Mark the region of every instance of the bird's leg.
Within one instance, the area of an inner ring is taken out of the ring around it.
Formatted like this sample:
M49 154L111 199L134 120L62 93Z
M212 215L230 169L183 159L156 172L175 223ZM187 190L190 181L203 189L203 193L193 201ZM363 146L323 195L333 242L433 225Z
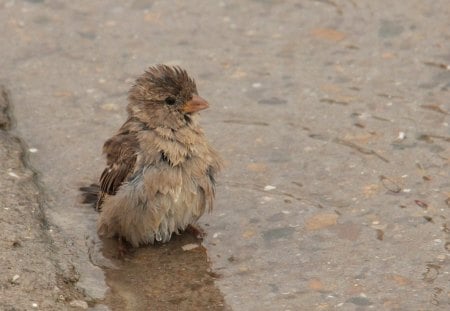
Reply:
M185 231L190 233L191 234L196 238L198 239L202 239L206 236L206 232L203 229L197 225L190 224L186 227Z
M123 240L121 235L119 235L118 240L118 259L124 259L125 255L127 252L127 250L125 242Z

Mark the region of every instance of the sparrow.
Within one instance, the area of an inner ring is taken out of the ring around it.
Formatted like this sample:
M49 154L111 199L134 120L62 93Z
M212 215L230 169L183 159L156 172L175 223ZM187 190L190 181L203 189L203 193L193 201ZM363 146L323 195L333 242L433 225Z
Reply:
M97 224L97 231L99 236L108 238L117 237L130 243L134 247L157 242L168 242L172 236L190 228L196 232L195 224L205 211L212 211L215 192L216 175L221 170L222 160L216 151L210 146L198 122L198 112L209 107L208 102L198 95L195 81L181 68L177 66L157 65L149 68L139 77L129 91L127 108L128 118L116 133L104 143L103 152L106 157L106 167L101 175L98 186L84 188L86 201L96 198L96 209L100 212Z

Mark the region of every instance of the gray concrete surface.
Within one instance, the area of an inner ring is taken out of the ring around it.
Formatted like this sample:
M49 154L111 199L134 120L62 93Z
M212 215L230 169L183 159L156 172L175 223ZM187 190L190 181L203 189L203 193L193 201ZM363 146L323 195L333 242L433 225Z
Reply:
M0 86L0 172L0 186L1 190L0 203L0 229L1 234L0 247L0 308L5 311L38 309L43 310L61 310L65 305L66 298L76 302L82 295L73 284L77 282L79 275L71 264L69 257L56 250L57 241L51 239L49 233L53 231L49 227L44 214L43 190L39 182L37 174L29 164L26 146L23 141L10 132L14 127L14 121L11 115L11 109L7 90Z
M46 198L44 210L52 231L49 236L79 273L78 289L85 291L82 297L67 297L67 307L73 299L86 301L92 309L178 309L198 304L198 308L249 310L444 310L450 309L450 183L449 178L450 124L450 7L446 1L219 1L132 1L0 1L0 46L0 82L10 89L19 134L35 152L30 154L31 164L40 172ZM165 246L141 248L123 263L114 260L107 243L98 240L94 231L96 215L92 210L77 203L77 187L95 180L103 167L101 144L125 119L126 92L135 77L148 66L157 63L180 64L196 78L200 94L211 102L211 109L201 114L206 134L225 158L228 165L220 178L215 212L201 221L209 236L196 251L180 251L182 245L196 242L185 236Z

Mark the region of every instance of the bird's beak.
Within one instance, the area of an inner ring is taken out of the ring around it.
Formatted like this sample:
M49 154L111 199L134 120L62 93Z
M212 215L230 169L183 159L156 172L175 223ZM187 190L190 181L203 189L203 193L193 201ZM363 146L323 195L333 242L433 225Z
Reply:
M182 108L183 112L187 113L191 113L198 112L198 111L203 110L209 107L209 106L208 102L201 97L197 95L193 95L192 99L184 104Z

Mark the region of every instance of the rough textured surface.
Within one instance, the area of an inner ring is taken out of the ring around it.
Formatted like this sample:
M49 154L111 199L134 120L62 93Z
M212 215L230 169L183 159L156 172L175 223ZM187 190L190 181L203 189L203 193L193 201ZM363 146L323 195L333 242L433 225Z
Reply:
M61 257L62 254L55 251L56 243L50 236L53 231L47 226L41 205L42 193L38 185L37 176L27 164L26 153L23 142L8 131L12 121L7 111L10 111L10 105L6 95L6 90L0 86L0 117L0 180L1 195L0 200L0 263L0 310L61 310L65 308L65 302L83 296L73 285L78 280L69 268L68 258Z
M450 198L449 159L450 149L450 53L450 8L447 1L263 1L156 1L132 0L79 2L53 1L4 1L0 3L1 50L0 55L1 80L11 91L20 135L37 151L30 156L33 164L41 173L47 196L49 221L58 225L73 253L73 262L81 277L78 283L95 302L109 295L106 282L116 295L106 304L121 306L132 301L150 305L119 276L134 275L133 283L150 291L154 285L147 279L162 266L145 266L144 257L163 248L141 249L118 269L106 273L89 262L108 267L112 265L99 251L103 246L95 234L95 212L76 203L78 186L96 180L105 162L100 155L102 142L123 122L126 92L134 78L147 66L157 63L182 64L196 79L200 92L211 104L212 108L201 115L206 134L228 162L224 174L219 178L217 208L211 216L203 219L208 236L205 243L213 269L222 276L216 282L228 305L235 310L449 310L450 298ZM172 268L184 258L175 254L167 258ZM177 295L179 288L170 286L167 295Z

